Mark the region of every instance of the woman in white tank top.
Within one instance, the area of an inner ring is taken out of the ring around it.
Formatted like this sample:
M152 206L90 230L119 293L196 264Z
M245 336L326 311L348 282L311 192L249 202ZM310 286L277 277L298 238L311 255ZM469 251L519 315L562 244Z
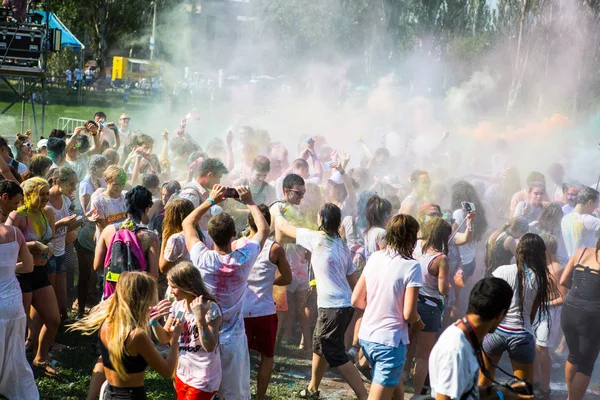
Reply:
M422 229L422 253L417 259L420 263L424 285L420 288L417 309L425 326L422 331L414 329L410 333L410 343L405 370L411 367L413 358L415 358L414 392L420 394L428 373L429 356L435 343L437 334L441 328L444 305L444 297L450 291L449 273L450 265L447 255L449 246L448 242L452 231L450 224L441 218L434 218L426 223Z

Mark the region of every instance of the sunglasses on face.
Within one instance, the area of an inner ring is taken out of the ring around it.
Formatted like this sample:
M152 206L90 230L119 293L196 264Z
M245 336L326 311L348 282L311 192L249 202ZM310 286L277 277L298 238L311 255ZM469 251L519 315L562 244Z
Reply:
M305 189L304 191L293 189L287 189L290 191L302 196L305 195L306 191Z
M121 120L125 120L129 121L131 118L121 118Z
M29 142L27 142L22 145L29 148L33 146L33 144Z

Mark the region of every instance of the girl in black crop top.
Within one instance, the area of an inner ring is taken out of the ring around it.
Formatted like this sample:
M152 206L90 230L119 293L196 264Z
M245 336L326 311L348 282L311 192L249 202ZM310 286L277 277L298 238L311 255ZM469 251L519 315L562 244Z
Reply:
M148 365L166 378L171 378L177 365L178 347L178 340L183 328L181 321L175 321L170 349L166 359L157 351L150 337L150 326L156 324L157 320L169 314L171 304L167 301L161 301L156 307L152 307L157 301L157 283L148 273L135 271L121 274L116 286L115 293L105 301L93 309L87 317L71 325L69 330L80 330L87 334L98 332L101 355L99 362L103 364L103 371L107 382L104 399L128 399L143 400L147 398L144 387L144 371ZM91 383L90 391L103 382L96 380Z
M586 248L578 250L569 261L561 277L560 284L569 289L561 313L561 324L569 350L569 354L565 368L567 380L568 398L575 400L584 399L596 361L600 352L600 301L600 263L599 259L600 239L595 248Z

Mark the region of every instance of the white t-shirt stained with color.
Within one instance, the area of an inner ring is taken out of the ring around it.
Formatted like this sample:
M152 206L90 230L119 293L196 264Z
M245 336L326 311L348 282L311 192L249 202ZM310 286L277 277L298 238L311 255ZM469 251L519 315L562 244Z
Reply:
M577 251L578 249L586 247L595 248L600 231L600 219L588 214L581 214L573 210L571 213L564 216L561 222L561 228L564 242L569 258L573 256Z
M65 254L65 243L66 237L68 230L68 226L64 226L55 230L55 236L51 243L54 245L54 256L61 256ZM58 221L69 216L70 214L70 208L71 202L67 196L61 195L63 204L61 209L57 209L49 202L48 204L53 211L55 216L55 221Z
M220 344L230 343L239 340L246 340L242 310L244 295L247 285L247 281L252 267L261 251L260 243L250 240L246 245L227 255L223 255L214 250L209 250L203 242L196 243L189 254L192 262L200 271L207 289L215 298L221 307L223 315L223 319L220 331Z
M219 347L218 344L213 352L208 352L203 348L199 330L196 318L193 312L188 312L184 300L173 303L171 313L171 317L175 318L181 310L184 314L183 320L184 328L179 339L179 355L177 367L177 377L185 384L200 390L207 392L213 392L218 390L221 383L221 360ZM211 301L209 304L209 310L205 318L206 322L210 323L222 315L218 305Z
M367 295L367 303L359 333L359 339L392 347L398 347L402 344L409 345L408 325L403 316L404 298L406 288L422 287L422 276L420 264L415 260L404 258L392 250L387 249L375 253L369 258L361 276L365 279Z
M460 399L465 393L471 393L467 399L479 399L479 394L478 381L480 369L475 352L469 341L461 329L451 324L441 335L431 352L429 359L429 373L432 395L434 398L438 393L449 397L452 399Z
M355 270L349 248L340 237L331 237L322 232L312 231L308 229L299 228L297 231L296 243L311 252L311 263L315 276L317 288L317 303L319 308L338 308L351 307L351 302L352 290L346 277L352 274Z

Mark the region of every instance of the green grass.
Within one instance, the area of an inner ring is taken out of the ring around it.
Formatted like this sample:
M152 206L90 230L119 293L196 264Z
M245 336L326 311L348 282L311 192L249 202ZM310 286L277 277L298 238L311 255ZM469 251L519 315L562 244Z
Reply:
M41 132L41 105L35 104L38 130L39 134L47 137L52 128L56 128L58 119L62 117L81 119L92 119L95 112L104 111L110 121L117 122L118 116L124 112L130 113L133 118L140 117L154 107L163 107L166 100L152 98L148 96L130 95L127 107L123 103L122 93L99 92L83 90L83 98L81 103L77 103L77 94L73 91L67 97L65 89L50 88L47 100L51 103L46 106L44 133ZM4 114L0 116L0 135L10 136L21 131L21 102L14 105ZM14 95L5 84L0 83L0 112L14 99ZM25 129L34 129L34 122L30 103L25 104Z
M83 336L79 333L65 332L62 327L57 338L57 342L69 345L71 349L67 349L52 355L60 364L60 376L55 378L47 377L34 369L41 399L85 399L87 394L90 376L95 362L97 358L93 336ZM267 394L272 399L287 399L294 398L296 392L307 387L310 379L311 369L310 359L300 353L294 347L281 345L277 348L275 360L275 370ZM175 394L171 380L163 378L154 371L146 372L145 383L149 400L160 400L173 399ZM324 382L323 398L351 399L349 388L335 373L327 372ZM255 393L256 371L254 366L257 359L251 358L251 370L252 392Z

